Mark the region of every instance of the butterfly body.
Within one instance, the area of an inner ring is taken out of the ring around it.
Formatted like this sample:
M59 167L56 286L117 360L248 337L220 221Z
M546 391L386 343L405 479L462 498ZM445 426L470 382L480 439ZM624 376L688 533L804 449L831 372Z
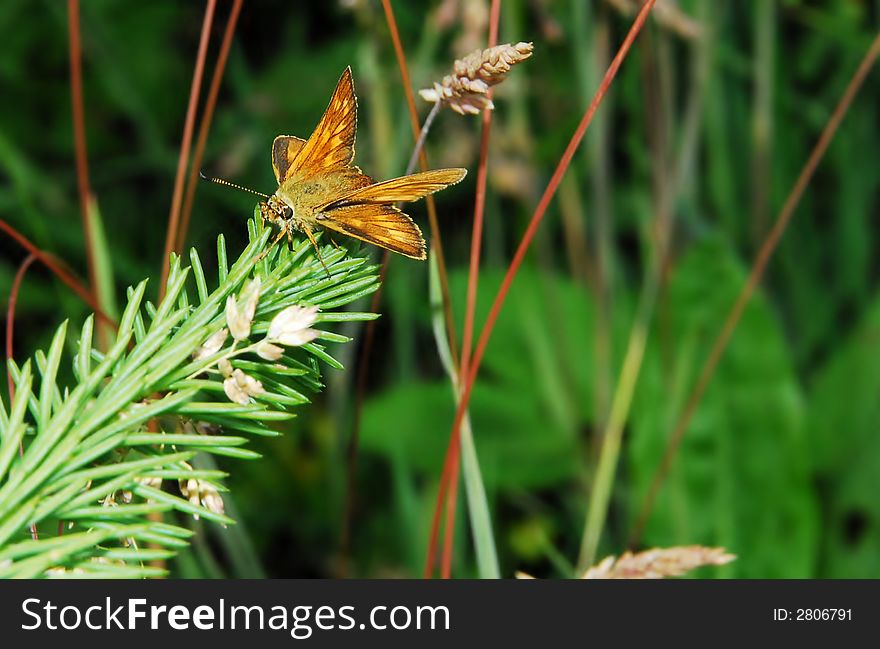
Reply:
M280 228L278 239L286 235L290 239L294 231L304 232L318 251L314 228L322 227L359 239L415 259L426 259L425 243L420 230L410 217L396 207L395 203L413 201L460 181L466 173L466 169L439 169L376 183L353 164L357 105L349 67L340 78L330 104L308 141L292 136L278 136L272 144L272 164L279 186L275 193L260 205L262 218Z
M276 205L280 207L289 206L293 212L293 218L313 226L318 221L322 220L322 209L327 202L326 196L344 196L357 188L346 175L330 172L301 182L287 181L280 186L274 195ZM363 176L365 186L372 183L368 176Z

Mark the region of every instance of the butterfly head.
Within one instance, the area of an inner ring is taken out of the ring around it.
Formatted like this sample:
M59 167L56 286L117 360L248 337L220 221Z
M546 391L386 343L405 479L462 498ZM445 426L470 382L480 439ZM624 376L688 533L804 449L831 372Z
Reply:
M289 221L293 219L295 213L293 207L276 194L273 194L267 201L262 204L266 207L262 207L264 217L273 222L282 221Z

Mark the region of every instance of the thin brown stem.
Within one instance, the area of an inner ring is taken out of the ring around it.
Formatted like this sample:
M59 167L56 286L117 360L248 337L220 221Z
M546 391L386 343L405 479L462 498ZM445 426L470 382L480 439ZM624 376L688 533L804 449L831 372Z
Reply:
M601 104L619 68L644 24L656 0L646 0L616 55L609 66L598 89L570 140L538 204L495 297L477 343L467 376L463 377L464 387L451 429L444 470L452 472L456 470L452 460L458 456L460 440L459 431L488 342L509 290L551 201L598 108ZM450 490L454 487L454 482L449 480Z
M216 0L207 0L191 87L188 105L184 125L184 129L179 154L172 200L166 232L166 238L161 268L161 278L159 288L159 300L164 296L168 274L170 269L169 258L173 250L178 234L186 168L190 150L199 94L216 3Z
M630 546L637 545L662 484L668 474L691 420L740 319L744 310L763 276L765 269L806 189L848 109L880 53L880 33L878 33L839 101L798 177L773 226L767 235L756 257L749 275L722 327L700 372L699 377L670 436L662 459L655 474L630 538Z
M654 213L649 236L652 252L650 261L647 265L619 376L613 391L601 436L601 447L590 490L577 567L578 572L584 572L594 563L608 513L614 482L617 472L625 427L640 374L652 319L658 299L662 294L667 253L671 236L674 175L668 162L669 157L666 118L671 111L664 99L664 67L656 52L660 44L654 42L649 31L639 45L645 56L641 57L647 105L656 107L650 112L646 135L651 149Z
M442 238L440 233L435 201L430 195L425 198L427 207L431 237L430 247L437 260L446 327L452 353L454 366L458 368L457 345L455 331ZM418 140L421 129L405 55L390 0L382 0L382 6L394 48L400 72L414 139ZM422 171L428 171L428 159L423 149L418 156Z
M70 67L72 120L74 133L75 161L79 204L85 244L89 282L89 291L95 303L108 310L112 310L112 302L100 281L103 277L98 275L97 227L98 229L96 202L90 188L82 73L82 55L79 0L68 0L69 63ZM112 332L109 328L100 325L97 329L98 343L102 346L106 344Z
M85 242L90 290L93 294L97 294L97 254L95 248L95 228L92 211L88 208L91 195L89 178L87 148L85 129L82 71L81 39L78 0L68 0L69 59L71 86L71 103L75 150L75 162L79 202Z
M101 309L94 297L87 287L70 272L61 267L58 261L51 255L42 251L4 220L0 218L0 229L7 234L24 248L38 259L87 304L95 313L98 318L116 328L116 322Z
M186 192L183 204L179 229L177 233L174 249L178 254L182 251L188 233L195 192L198 185L198 177L209 131L211 126L214 112L234 33L242 6L244 0L234 0L227 22L205 105L193 154L186 185Z
M480 153L475 194L468 281L460 367L459 376L467 376L470 360L477 294L488 175L488 160L490 129L493 111L483 109ZM441 578L448 579L451 575L451 569L455 513L457 505L458 476L460 468L460 452L461 446L459 442L456 446L456 452L449 464L450 472L447 479L446 512L444 547L441 563ZM500 17L500 0L492 0L489 23L488 48L497 46ZM488 100L492 99L492 88L488 92Z
M37 260L37 257L31 253L25 259L19 267L13 281L7 303L7 307L6 320L7 324L5 340L5 345L7 365L13 358L14 324L15 314L17 299L21 284L28 269L33 262ZM8 391L10 402L14 399L15 393L15 389L11 374L7 372Z
M14 326L17 298L25 275L28 269L37 258L32 252L25 259L21 264L15 276L11 287L7 305L6 321L7 325L5 341L6 348L7 374L8 392L11 404L15 396L15 388L11 374L8 370L9 364L13 358ZM38 540L38 535L36 524L32 523L30 527L31 535L33 540ZM24 452L23 441L19 441L19 456L23 458Z

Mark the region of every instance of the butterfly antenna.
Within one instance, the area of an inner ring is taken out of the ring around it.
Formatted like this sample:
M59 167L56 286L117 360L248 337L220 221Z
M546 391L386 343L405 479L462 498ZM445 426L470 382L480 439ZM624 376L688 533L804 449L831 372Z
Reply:
M199 175L202 179L218 184L223 185L247 192L267 199L270 197L265 194L231 182L224 179L205 176L200 170Z

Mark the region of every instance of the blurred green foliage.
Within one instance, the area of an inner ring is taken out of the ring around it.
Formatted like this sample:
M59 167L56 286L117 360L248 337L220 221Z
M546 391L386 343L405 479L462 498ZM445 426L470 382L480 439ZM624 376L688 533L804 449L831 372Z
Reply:
M679 21L653 20L626 61L517 278L488 349L470 412L504 575L521 568L539 576L568 576L575 561L604 418L602 391L615 383L644 271L654 250L658 213L670 207L673 244L632 409L601 555L622 551L673 426L764 236L880 21L878 2L681 0ZM722 544L740 558L712 575L747 577L880 577L880 312L877 255L878 176L871 154L880 148L876 70L853 105L806 194L692 421L642 538L643 545ZM396 257L390 264L370 366L348 557L340 556L346 477L345 449L353 424L357 351L347 350L344 373L327 369L329 390L279 437L255 445L266 457L257 463L222 463L231 474L227 509L241 524L225 530L201 524L192 550L172 566L177 576L396 576L420 574L454 403L431 336L426 265ZM379 179L403 172L412 143L396 61L378 1L244 3L204 160L205 171L269 193L273 188L268 145L277 133L310 134L344 65L352 65L360 107L357 163ZM89 1L82 6L87 139L92 186L102 214L118 290L159 272L176 162L204 3ZM534 40L536 54L498 88L492 128L486 232L476 320L478 331L525 224L629 20L604 0L506 0L502 12L501 41ZM0 216L85 275L86 264L74 175L65 3L7 0L0 5ZM426 87L446 73L454 58L484 44L488 3L481 0L393 2L415 87ZM32 267L18 301L15 356L43 347L62 318L82 321L87 309L44 269ZM475 174L437 197L459 334L463 314ZM242 248L252 196L203 185L197 194L188 243L205 248L223 231L232 251ZM433 166L476 166L480 121L443 112L426 145ZM4 300L24 253L6 238L0 240L0 294ZM459 515L455 575L476 574L466 516ZM206 72L209 78L230 2L220 1ZM424 206L409 210L427 232ZM611 355L610 375L604 371L597 349ZM685 19L695 22L703 37L688 36ZM343 332L361 339L362 328L353 325Z

